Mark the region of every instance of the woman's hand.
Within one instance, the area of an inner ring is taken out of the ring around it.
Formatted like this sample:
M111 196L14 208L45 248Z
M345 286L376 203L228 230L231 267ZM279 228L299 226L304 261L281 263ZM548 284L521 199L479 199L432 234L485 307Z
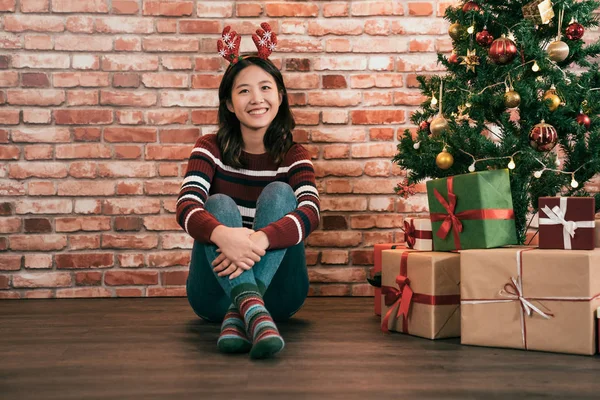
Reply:
M211 235L211 241L217 245L221 254L212 262L214 269L218 276L225 276L230 275L230 279L239 276L243 271L251 268L255 262L260 261L260 257L265 254L265 250L258 244L249 237L255 233L253 230L245 228L231 228L221 225L216 228ZM238 273L232 277L231 274Z

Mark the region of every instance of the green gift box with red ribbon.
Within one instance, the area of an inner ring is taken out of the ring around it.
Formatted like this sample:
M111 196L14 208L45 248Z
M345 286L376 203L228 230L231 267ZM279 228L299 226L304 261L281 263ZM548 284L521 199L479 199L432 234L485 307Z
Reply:
M517 244L517 240L508 169L477 172L428 181L426 184L433 236L433 246L436 251L448 251L462 249L482 249L498 247L506 245Z

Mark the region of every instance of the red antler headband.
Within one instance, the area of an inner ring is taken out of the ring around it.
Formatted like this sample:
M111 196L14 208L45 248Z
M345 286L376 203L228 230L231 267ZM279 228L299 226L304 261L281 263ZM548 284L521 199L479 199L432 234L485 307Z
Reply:
M222 33L222 39L219 39L217 43L217 49L219 54L232 64L236 63L244 57L239 55L241 37L234 31L232 31L230 26L226 26ZM255 34L251 36L258 50L258 58L267 59L275 49L277 44L277 38L275 33L273 33L269 24L264 22L260 25L262 29L257 29Z

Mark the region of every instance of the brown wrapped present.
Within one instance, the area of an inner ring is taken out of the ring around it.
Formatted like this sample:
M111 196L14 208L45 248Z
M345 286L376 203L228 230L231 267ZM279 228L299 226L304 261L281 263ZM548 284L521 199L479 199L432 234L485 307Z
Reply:
M596 352L594 311L600 304L600 249L585 251L542 250L520 247L483 250L467 250L461 252L461 344L592 355Z
M538 199L539 217L539 247L545 249L586 250L590 250L595 248L595 199L592 197L541 197Z
M553 5L551 0L535 0L522 7L522 11L525 18L532 21L537 24L547 24L551 21L554 16Z
M595 246L596 248L600 248L600 219L596 219L595 222Z
M372 273L373 276L381 275L382 265L382 252L383 250L399 248L400 247L404 248L403 244L386 243L384 244L374 244L374 265ZM374 287L374 311L376 315L381 315L381 287Z
M439 252L425 252L397 249L399 250L384 250L382 255L382 329L385 333L391 330L431 339L435 339L460 336L460 257L459 253Z

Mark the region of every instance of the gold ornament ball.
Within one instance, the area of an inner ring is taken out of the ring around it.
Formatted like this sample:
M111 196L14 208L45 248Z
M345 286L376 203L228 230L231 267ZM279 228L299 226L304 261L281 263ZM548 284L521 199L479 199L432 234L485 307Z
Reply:
M554 111L557 110L561 103L560 99L553 90L547 90L543 96L543 100L547 105L550 111Z
M519 93L513 90L509 90L511 91L506 92L504 96L504 103L507 108L515 108L519 106L520 104L521 99Z
M465 30L463 26L462 26L458 23L454 23L452 24L451 24L448 31L449 35L453 40L457 41L461 39L464 35L465 34Z
M562 62L568 57L569 53L569 46L565 42L561 41L554 41L548 46L547 50L548 58L555 62Z
M448 128L448 123L446 119L440 114L431 121L430 126L430 131L433 136L438 136L444 133Z
M436 164L440 169L445 170L450 168L453 164L454 160L452 154L451 154L444 149L443 151L439 153L436 157Z

